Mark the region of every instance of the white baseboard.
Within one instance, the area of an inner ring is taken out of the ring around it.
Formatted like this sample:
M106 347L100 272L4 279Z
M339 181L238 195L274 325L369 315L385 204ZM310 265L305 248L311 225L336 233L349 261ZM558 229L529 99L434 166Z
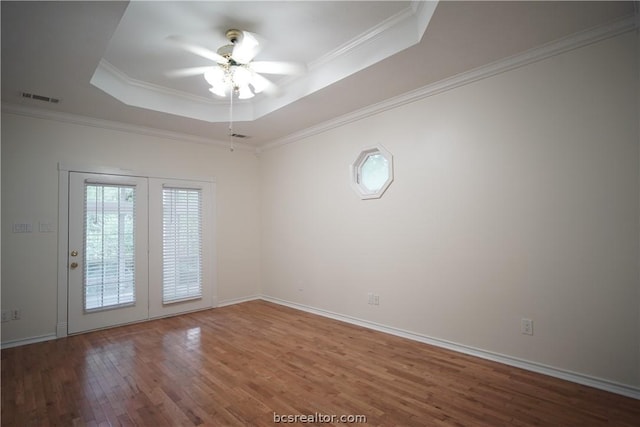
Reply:
M29 338L7 341L0 343L0 348L4 349L26 345L36 343L52 340L59 338L54 334L46 334L48 335L43 335Z
M582 374L506 355L488 351L445 340L440 339L397 328L384 325L350 316L337 313L265 295L253 295L251 296L228 299L219 301L216 307L223 307L261 299L266 301L356 325L397 336L481 358L569 381L640 400L640 388ZM0 349L4 349L57 339L66 336L66 323L57 325L59 333L64 330L64 334L50 334L23 339L8 341L0 343Z
M341 314L273 297L262 295L261 299L266 301L356 325L397 336L488 360L572 382L640 400L640 388L631 386L562 369L502 354L492 352L416 333Z
M241 303L256 300L262 299L261 295L251 295L253 296L242 297L223 300L219 301L217 307L221 307L238 304Z
M50 334L32 337L0 342L0 349L4 349L41 342L67 337L67 322L60 322L56 324L56 334ZM254 296L243 297L219 301L215 307L222 307L260 299L261 295L252 295Z

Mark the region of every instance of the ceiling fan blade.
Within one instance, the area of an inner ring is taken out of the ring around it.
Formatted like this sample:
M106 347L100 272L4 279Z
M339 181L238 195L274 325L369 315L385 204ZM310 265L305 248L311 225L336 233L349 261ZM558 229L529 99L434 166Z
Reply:
M254 34L246 31L242 31L242 37L237 41L234 44L232 55L234 61L241 64L247 64L257 55L260 50L260 43Z
M199 75L203 74L207 71L213 67L211 66L203 66L199 67L194 67L184 68L172 70L167 71L164 73L166 77L172 78L187 77Z
M250 65L253 70L258 73L270 74L289 75L297 75L302 74L306 71L306 67L301 64L292 62L270 61L253 61Z
M252 72L252 84L255 93L263 92L270 95L275 95L279 94L279 90L277 86L272 82L266 78L255 72Z
M180 37L176 36L170 36L166 38L171 41L185 50L207 59L211 60L218 63L227 63L228 61L225 57L209 49L194 44L186 41Z

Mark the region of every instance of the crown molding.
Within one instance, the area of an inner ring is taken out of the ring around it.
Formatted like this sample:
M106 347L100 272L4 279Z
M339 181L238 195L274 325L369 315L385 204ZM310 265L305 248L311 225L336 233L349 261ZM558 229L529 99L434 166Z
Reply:
M105 59L101 59L97 68L101 68L106 72L111 74L112 76L128 86L135 87L145 90L157 92L166 95L194 102L200 103L206 106L224 105L226 107L229 103L214 100L213 98L208 98L177 90L139 80L132 78L120 70Z
M337 59L349 54L356 49L364 45L371 40L378 38L382 34L392 29L396 26L411 18L417 12L413 7L408 7L388 18L351 40L308 64L308 68L312 70Z
M148 109L179 116L187 117L208 122L223 122L227 120L229 107L229 103L215 100L164 87L132 78L104 59L101 59L90 80L90 84L123 103L131 106ZM245 101L237 101L235 105L235 117L237 121L255 120L253 104Z
M371 116L392 109L484 79L557 55L623 34L640 28L640 14L603 26L581 32L560 40L457 75L355 111L306 129L272 141L261 147L251 147L238 144L233 148L244 151L252 151L258 153L290 144L327 131ZM223 148L229 148L228 142L141 126L42 109L3 102L1 112L31 117L119 131L180 141L217 146Z
M179 141L216 146L222 148L229 149L230 145L228 141L223 141L205 138L187 134L162 130L156 128L133 125L115 121L111 121L73 114L60 112L8 103L1 103L3 115L5 113L72 124L97 128L101 129L112 130ZM234 144L234 150L256 152L253 147L240 144Z
M438 1L413 0L411 5L417 18L417 28L419 40L421 40L433 15L438 4Z
M392 16L365 31L337 48L307 64L308 72L300 76L287 76L280 82L281 90L278 97L259 96L254 99L240 102L234 106L234 118L238 121L253 121L258 119L382 60L419 42L427 28L430 19L437 5L437 1L420 1L413 0L410 4ZM116 66L102 58L90 81L92 85L127 105L148 109L209 122L226 122L228 115L228 103L222 102L164 87L130 77Z
M308 72L302 76L285 82L281 96L274 98L262 98L256 105L256 117L260 117L292 103L302 98L318 91L379 62L390 57L395 54L419 43L438 3L437 1L429 1L419 5L414 3L368 30L316 61L312 61L308 68Z
M640 19L635 15L606 25L583 31L556 41L471 70L389 99L363 108L317 125L275 140L266 144L257 150L259 152L280 147L377 114L435 95L509 71L573 50L593 44L640 28Z

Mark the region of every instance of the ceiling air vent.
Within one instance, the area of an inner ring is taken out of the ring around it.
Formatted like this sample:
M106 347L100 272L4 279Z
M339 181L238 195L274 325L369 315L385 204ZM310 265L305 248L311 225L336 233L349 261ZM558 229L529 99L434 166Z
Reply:
M26 98L56 104L60 102L60 100L56 98L49 97L30 93L26 92L21 92L21 97Z

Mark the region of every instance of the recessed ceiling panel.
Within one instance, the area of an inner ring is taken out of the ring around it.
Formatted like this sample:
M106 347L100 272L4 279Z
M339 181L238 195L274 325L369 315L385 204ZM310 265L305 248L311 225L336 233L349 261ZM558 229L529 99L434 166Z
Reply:
M278 86L277 96L260 94L254 100L238 102L238 120L253 120L291 103L419 42L422 32L420 14L431 16L436 3L401 1L350 2L314 1L289 2L282 8L282 2L254 1L211 2L130 2L92 79L92 84L128 105L214 122L228 120L227 106L228 100L211 95L203 76L168 77L167 72L187 67L217 66L213 61L183 49L173 39L179 39L214 52L230 42L225 38L226 31L233 28L258 34L262 47L254 60L260 61L286 61L301 64L308 71L296 77L273 75L267 77Z

